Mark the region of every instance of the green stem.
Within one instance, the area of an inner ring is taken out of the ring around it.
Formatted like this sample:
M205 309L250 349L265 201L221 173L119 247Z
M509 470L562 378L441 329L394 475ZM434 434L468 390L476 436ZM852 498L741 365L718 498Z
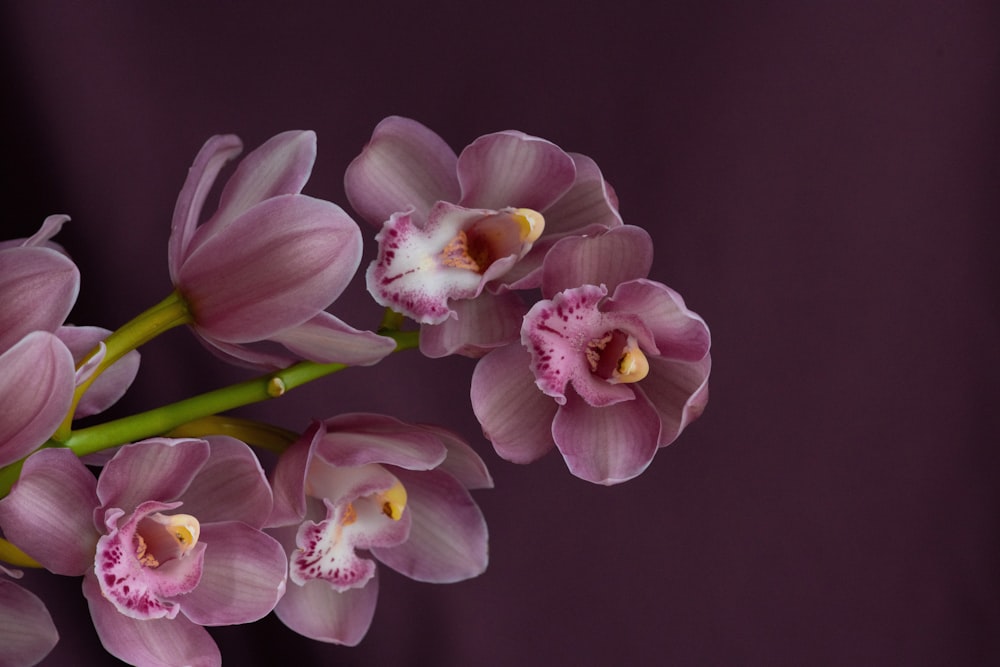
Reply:
M57 442L66 442L71 436L72 417L83 394L103 371L130 351L135 349L167 330L192 321L192 317L187 303L178 292L174 291L164 300L140 314L112 333L103 341L106 349L104 358L88 379L76 388L71 406L63 422L51 438ZM80 363L80 366L97 353L96 348Z
M305 361L275 372L209 392L145 412L75 431L62 444L70 448L80 456L93 453L115 446L171 432L185 424L243 406L279 397L293 389L346 368L345 364L327 364ZM418 343L418 332L396 332L389 335L397 341L396 351L414 348Z

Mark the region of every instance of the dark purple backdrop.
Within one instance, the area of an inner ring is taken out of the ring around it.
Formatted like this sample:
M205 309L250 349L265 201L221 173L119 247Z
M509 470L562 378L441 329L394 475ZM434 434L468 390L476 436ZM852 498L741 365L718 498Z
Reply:
M387 572L373 628L359 648L332 647L300 639L272 618L250 628L214 630L228 665L277 664L290 654L316 665L943 665L1000 663L1000 492L997 271L1000 212L1000 10L986 2L914 2L551 3L511 0L500 4L320 3L288 10L276 3L6 3L0 16L5 108L4 236L29 233L51 212L74 216L60 237L81 265L84 283L73 321L113 327L167 294L166 243L174 200L193 156L209 134L235 131L251 147L285 128L315 129L321 150L307 193L344 204L341 175L382 116L404 114L436 128L457 150L483 132L517 128L594 157L620 196L623 218L650 231L658 247L652 277L677 288L710 325L714 336L712 396L707 412L638 479L617 488L597 488L570 477L556 453L527 468L501 462L480 436L468 403L469 359L427 360L408 352L373 369L351 370L255 411L292 428L345 409L380 411L457 428L482 449L498 488L478 494L491 530L491 568L478 580L450 586L419 585ZM245 376L209 359L184 331L150 345L139 380L122 408L141 409ZM104 664L76 580L32 575L28 584L46 596L64 638L46 665ZM379 314L357 282L332 310L359 326L375 326Z

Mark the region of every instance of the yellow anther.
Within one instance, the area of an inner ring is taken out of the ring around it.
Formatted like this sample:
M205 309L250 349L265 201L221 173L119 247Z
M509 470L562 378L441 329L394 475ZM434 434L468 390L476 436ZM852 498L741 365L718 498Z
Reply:
M649 371L649 363L645 355L638 346L625 348L609 381L610 383L632 383L637 382L645 378Z
M532 243L538 239L544 230L545 223L542 214L532 209L523 208L513 210L512 215L520 226L520 238L523 243Z
M407 494L405 489L401 483L397 481L390 489L379 495L382 502L381 509L385 515L395 521L400 519L405 508L407 500Z

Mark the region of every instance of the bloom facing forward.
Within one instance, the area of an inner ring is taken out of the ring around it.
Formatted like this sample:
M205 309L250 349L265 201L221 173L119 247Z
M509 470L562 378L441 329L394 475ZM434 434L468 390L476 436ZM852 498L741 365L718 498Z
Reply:
M702 319L687 308L679 294L661 283L629 275L627 263L613 261L616 255L629 256L628 248L645 246L644 235L624 227L591 239L564 239L550 253L543 271L543 300L536 303L524 318L520 342L495 350L479 361L473 375L471 393L474 410L486 435L503 458L520 463L531 462L556 446L574 475L595 483L612 484L633 478L647 468L658 448L673 442L685 426L700 415L708 399L710 332Z
M220 356L242 364L264 368L281 368L301 358L322 362L365 364L376 362L395 348L392 340L356 330L325 311L346 287L360 263L363 242L357 224L337 205L300 194L310 174L316 153L315 133L292 131L277 135L246 156L223 189L218 210L204 224L197 225L205 198L222 166L242 150L241 140L231 134L211 137L197 155L176 204L169 247L170 278L190 307L196 333ZM251 345L266 340L282 344L284 351L262 350Z
M412 120L391 116L377 126L369 143L349 167L344 179L348 199L363 218L379 227L379 255L366 272L368 288L376 301L422 323L421 350L430 357L458 353L476 356L515 339L525 309L518 296L501 288L537 288L538 274L546 249L563 236L621 226L614 198L595 163L585 156L566 153L553 143L514 130L480 136L457 156L435 132Z
M282 456L274 473L275 509L270 524L284 527L275 531L289 552L289 587L275 611L280 619L297 633L322 641L354 645L364 637L373 617L379 584L375 563L357 552L365 549L381 563L420 582L449 583L476 576L485 569L487 560L487 534L485 520L467 490L493 486L483 462L467 444L443 429L406 424L385 415L347 414L317 423Z
M272 496L259 464L247 445L229 437L213 437L211 441L157 438L122 447L102 471L97 481L69 449L43 449L29 457L9 496L0 501L0 521L6 537L53 573L84 577L83 587L96 629L107 651L134 665L220 665L217 645L202 626L238 624L257 620L270 612L285 588L286 560L280 544L259 530L271 510Z

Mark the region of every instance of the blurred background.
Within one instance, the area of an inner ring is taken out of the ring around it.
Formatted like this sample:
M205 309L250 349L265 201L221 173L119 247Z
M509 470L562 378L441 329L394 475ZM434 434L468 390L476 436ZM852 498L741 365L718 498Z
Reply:
M1000 321L997 259L1000 237L1000 8L990 2L654 2L580 3L521 0L475 3L61 2L3 2L0 18L4 126L3 237L28 236L50 212L73 216L58 238L81 266L82 291L71 321L114 328L167 294L166 244L175 199L196 152L212 133L237 133L250 150L280 130L314 129L320 154L306 193L344 205L342 174L382 117L398 113L425 122L458 150L482 133L517 128L594 158L618 193L625 222L647 228L657 247L652 277L677 289L712 328L714 364L709 408L640 478L603 489L572 478L556 452L528 467L500 461L480 433L467 397L472 360L396 355L374 368L352 369L247 412L297 430L314 418L363 409L448 426L470 439L490 466L497 488L476 494L491 529L491 568L476 580L448 586L417 584L384 569L379 607L367 638L356 649L324 645L297 637L272 616L250 627L213 629L227 665L695 665L1000 665L1000 417ZM114 414L145 409L248 376L209 357L187 332L178 329L147 347L138 381ZM115 664L98 645L77 580L30 573L26 584L46 600L63 638L45 665ZM358 278L331 310L358 327L375 328L380 314ZM374 255L374 229L365 227L367 258Z

